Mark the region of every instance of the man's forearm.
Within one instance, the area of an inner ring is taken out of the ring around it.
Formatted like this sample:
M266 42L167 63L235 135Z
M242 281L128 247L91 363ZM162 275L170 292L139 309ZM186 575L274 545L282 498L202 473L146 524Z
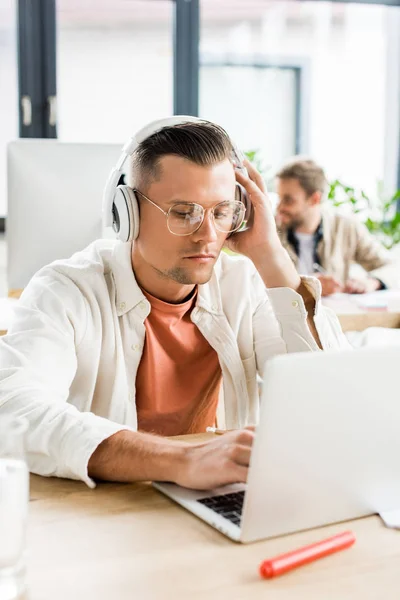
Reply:
M279 242L274 249L262 250L252 259L267 288L286 287L293 289L302 296L307 313L307 321L310 331L319 347L322 347L314 321L315 305L315 298L302 281L296 270L294 265L287 252Z
M170 440L144 433L124 430L113 435L102 442L95 451L89 460L88 469L89 476L95 479L110 481L126 482L155 480L162 481L176 481L178 474L184 463L187 445L181 442Z
M127 431L120 431L102 442L89 460L89 476L98 479L123 482L156 480L161 481L171 481L188 488L199 490L207 490L233 483L244 483L247 479L251 448L254 438L254 426L242 430L232 431L205 442L185 443L137 432Z
M267 288L288 287L297 291L301 283L301 279L289 255L278 240L274 244L259 248L251 257L251 259L264 282Z

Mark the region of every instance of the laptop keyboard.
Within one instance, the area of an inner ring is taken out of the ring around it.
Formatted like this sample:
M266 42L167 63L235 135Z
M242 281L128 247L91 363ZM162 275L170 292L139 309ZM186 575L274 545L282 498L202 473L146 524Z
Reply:
M204 505L230 521L236 525L240 526L245 490L237 492L204 498L196 501Z

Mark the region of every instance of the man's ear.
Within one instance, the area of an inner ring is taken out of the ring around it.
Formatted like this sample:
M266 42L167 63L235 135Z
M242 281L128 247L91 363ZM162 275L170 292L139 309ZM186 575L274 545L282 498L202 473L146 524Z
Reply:
M309 195L308 201L311 206L315 206L321 204L322 197L322 193L319 191L315 191L310 197Z

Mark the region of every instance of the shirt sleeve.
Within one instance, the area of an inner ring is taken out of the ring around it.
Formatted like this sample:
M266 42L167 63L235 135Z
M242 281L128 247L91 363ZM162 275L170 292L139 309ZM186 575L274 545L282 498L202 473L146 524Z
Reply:
M394 258L368 230L365 225L359 222L354 222L356 238L356 244L354 260L368 272L370 277L377 279L382 283L384 288L398 288L400 283L399 270L399 263Z
M13 321L6 336L0 337L0 419L22 417L27 420L26 455L30 471L45 476L55 476L82 480L90 487L95 487L94 481L88 476L88 463L91 455L102 441L125 427L90 413L82 413L72 404L74 399L69 396L69 389L77 368L76 348L85 331L87 317L85 299L73 282L68 277L48 271L32 279L16 305Z
M316 351L320 350L308 326L307 320L308 316L302 296L290 288L274 288L267 291L257 308L253 317L255 348L258 372L262 377L266 361L276 355L293 352ZM321 300L321 288L320 283L316 278L303 276L302 280L313 295L315 299L314 321L323 349L348 349L352 348L342 331L339 321L334 312L322 305Z

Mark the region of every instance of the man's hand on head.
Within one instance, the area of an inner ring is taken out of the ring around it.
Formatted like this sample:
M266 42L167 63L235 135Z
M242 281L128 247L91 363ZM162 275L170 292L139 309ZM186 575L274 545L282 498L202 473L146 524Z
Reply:
M225 245L233 251L247 256L254 264L261 276L266 286L270 288L281 287L289 287L296 290L300 287L301 280L287 252L283 247L278 236L274 215L263 178L257 169L246 159L244 163L248 172L248 176L237 170L236 175L237 182L243 186L252 205L253 211L249 229L234 234L226 240Z
M351 294L361 294L376 291L382 288L382 284L379 280L374 278L360 279L356 279L352 278L347 281L344 287L344 292Z
M252 204L253 212L249 229L243 232L238 232L227 239L225 245L230 249L246 256L253 260L260 248L263 249L268 245L274 246L280 243L277 232L275 220L271 204L269 200L265 183L261 175L253 165L246 158L244 164L248 173L248 177L241 170L235 170L236 180L240 184L245 188L248 198Z
M236 179L245 189L253 207L253 215L249 229L243 232L238 232L228 239L226 244L229 248L246 256L252 261L267 288L290 288L300 294L304 301L307 312L307 319L310 332L317 344L321 347L319 336L313 319L315 310L315 298L309 291L302 281L288 253L283 247L279 238L272 208L263 179L257 169L246 159L244 163L248 172L248 177L240 171L236 171Z

